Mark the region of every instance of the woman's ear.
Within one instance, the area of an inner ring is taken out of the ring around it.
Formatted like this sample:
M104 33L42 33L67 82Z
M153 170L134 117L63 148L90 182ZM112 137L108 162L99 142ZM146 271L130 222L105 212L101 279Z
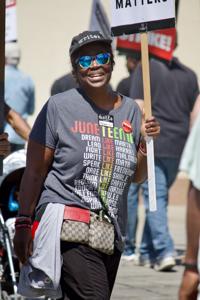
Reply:
M77 75L76 70L73 69L71 73L72 73L72 75L77 83L79 84Z
M72 72L72 76L73 76L76 81L77 79L77 75L75 70L73 68Z

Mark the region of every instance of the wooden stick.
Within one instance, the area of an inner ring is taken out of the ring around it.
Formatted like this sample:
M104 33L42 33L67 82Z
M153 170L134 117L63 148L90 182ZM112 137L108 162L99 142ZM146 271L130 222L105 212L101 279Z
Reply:
M142 65L143 87L144 97L144 101L145 117L146 119L152 116L151 101L150 77L149 66L149 62L148 41L148 36L147 32L142 32L141 35L141 43ZM154 141L152 137L148 137L146 141L147 145L147 158L148 180L149 202L149 210L153 212L157 210L156 194L155 175L154 151Z
M141 35L141 46L142 62L142 66L143 82L144 100L145 114L145 118L149 118L152 114L151 103L151 95L150 82L149 63L148 41L148 33L146 32L142 32Z

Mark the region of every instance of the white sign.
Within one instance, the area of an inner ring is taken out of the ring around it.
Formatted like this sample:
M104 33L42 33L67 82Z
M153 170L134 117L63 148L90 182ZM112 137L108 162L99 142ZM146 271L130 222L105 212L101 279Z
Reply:
M115 34L115 27L121 27L121 34L126 33L129 33L139 32L140 25L144 23L148 25L148 30L157 29L166 28L166 24L162 27L161 21L167 22L166 21L175 20L175 0L111 0L112 16L112 25L111 23L112 30ZM156 27L155 22L159 22L157 28ZM151 28L151 22L154 23L152 29ZM131 26L134 31L131 32ZM126 32L122 32L125 30ZM172 26L167 27L173 27ZM127 31L128 26L128 32Z
M16 41L17 39L17 34L16 17L16 0L6 0L6 20L5 37L5 42Z

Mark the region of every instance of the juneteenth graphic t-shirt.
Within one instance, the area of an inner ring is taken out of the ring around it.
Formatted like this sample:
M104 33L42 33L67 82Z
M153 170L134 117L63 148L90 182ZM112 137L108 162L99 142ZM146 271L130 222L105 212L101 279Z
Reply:
M140 110L137 104L131 99L123 96L121 106L109 111L98 108L80 89L72 89L66 92L61 93L51 97L44 106L37 118L30 134L30 139L55 150L52 166L45 180L43 190L40 197L39 205L51 202L53 203L58 202L67 205L72 205L90 209L97 212L105 207L115 226L117 237L117 242L118 248L122 251L123 243L126 232L127 206L127 196L128 188L135 170L137 161L137 149L140 138L141 116Z

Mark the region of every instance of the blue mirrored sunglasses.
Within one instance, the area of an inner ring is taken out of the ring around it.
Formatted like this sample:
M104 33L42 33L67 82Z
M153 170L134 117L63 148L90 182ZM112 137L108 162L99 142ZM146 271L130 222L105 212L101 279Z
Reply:
M78 63L81 68L86 69L90 67L91 67L93 61L95 60L98 65L102 65L107 64L110 62L110 57L111 57L110 53L100 53L94 56L81 56L81 57L77 59L76 63Z

